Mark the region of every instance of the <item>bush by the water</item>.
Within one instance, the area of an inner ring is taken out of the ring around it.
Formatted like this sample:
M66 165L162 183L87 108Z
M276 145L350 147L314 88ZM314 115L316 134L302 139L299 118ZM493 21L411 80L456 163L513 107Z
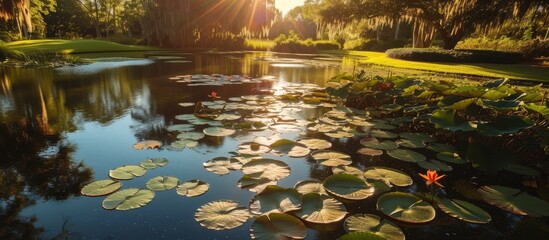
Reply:
M344 49L349 50L373 51L380 52L384 52L389 49L394 48L399 48L404 46L404 42L399 40L393 41L380 41L373 39L359 39L355 40L351 40L344 43Z
M524 56L524 57L528 59L540 57L549 57L549 39L539 39L539 38L531 40L516 40L506 37L495 39L484 37L480 38L468 38L462 41L457 44L456 49L479 49L486 50L509 51L521 52Z
M517 52L510 52L487 50L464 50L460 49L454 50L449 50L430 48L399 48L397 49L391 49L386 51L387 56L391 58L414 61L435 62L469 63L488 63L511 64L523 61L523 57L521 53Z
M313 53L320 50L336 50L341 48L341 45L339 43L330 41L315 41L311 39L304 40L300 40L297 34L290 32L288 36L282 34L275 39L276 44L273 48L273 51L280 52L303 53Z
M34 51L24 51L12 50L7 47L0 45L0 63L8 62L6 64L23 65L27 66L50 67L55 67L70 64L79 63L83 62L79 58L68 55L70 54L59 53L48 51L32 50Z

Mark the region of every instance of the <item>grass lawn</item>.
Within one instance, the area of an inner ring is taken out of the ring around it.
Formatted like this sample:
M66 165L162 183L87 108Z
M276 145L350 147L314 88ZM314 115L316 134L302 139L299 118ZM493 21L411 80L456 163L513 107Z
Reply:
M500 78L508 78L516 80L528 80L540 82L549 83L549 67L533 66L517 64L470 64L448 63L435 63L408 61L388 58L385 53L364 51L354 51L337 50L333 51L323 51L324 53L348 55L366 57L363 61L361 59L361 63L407 69L421 70L444 73L461 74L465 75L489 77Z
M27 40L12 42L5 44L9 49L26 51L31 50L44 50L58 52L68 53L72 54L79 53L114 52L143 51L159 50L159 48L145 46L129 45L120 44L112 42L99 40L73 40L51 39L43 39L41 40Z

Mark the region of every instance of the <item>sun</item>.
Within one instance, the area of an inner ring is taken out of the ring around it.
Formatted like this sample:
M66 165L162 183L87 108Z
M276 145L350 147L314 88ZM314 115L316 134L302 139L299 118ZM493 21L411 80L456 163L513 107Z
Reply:
M303 5L304 1L305 0L275 0L275 7L280 10L283 15L285 15L292 9L298 6L299 6Z

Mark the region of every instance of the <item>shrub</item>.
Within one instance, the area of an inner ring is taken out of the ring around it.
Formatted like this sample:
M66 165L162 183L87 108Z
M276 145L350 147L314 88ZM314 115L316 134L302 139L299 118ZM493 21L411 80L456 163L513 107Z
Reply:
M281 52L304 53L313 53L319 50L333 50L340 49L341 45L339 43L331 41L315 41L311 39L301 40L299 38L292 30L288 35L282 34L275 39L276 44L273 48L274 51Z
M246 39L245 42L245 49L252 50L258 50L267 51L273 48L276 44L276 42L272 40L252 39Z
M339 43L330 41L315 41L314 40L313 45L316 50L337 50L341 48L341 46Z
M11 42L13 41L18 40L17 36L13 35L8 32L4 31L0 31L0 40L4 42Z
M387 56L391 58L416 61L435 62L473 63L501 63L508 64L521 62L523 59L522 54L517 52L510 52L486 50L449 50L429 48L400 48L396 49L387 50Z
M344 49L351 50L374 51L383 52L389 49L394 48L402 47L404 46L404 42L399 40L393 41L378 41L374 39L359 39L357 40L353 40L349 41L344 44Z
M493 39L484 37L482 38L469 38L459 42L456 47L456 49L480 49L489 50L508 51L512 51L521 52L525 58L529 59L539 57L549 57L549 39L518 40L510 39L512 38L505 37L498 39Z

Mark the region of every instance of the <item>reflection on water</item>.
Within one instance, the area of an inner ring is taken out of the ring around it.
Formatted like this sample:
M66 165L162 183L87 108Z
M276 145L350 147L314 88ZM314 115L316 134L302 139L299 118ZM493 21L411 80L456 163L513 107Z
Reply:
M85 183L106 178L108 170L124 164L133 164L147 158L160 156L169 158L172 166L150 174L181 174L180 179L201 179L215 184L220 181L235 182L240 176L233 176L223 179L201 172L203 160L225 154L226 149L235 149L236 140L205 141L205 148L198 151L175 152L164 149L138 152L130 148L132 144L141 140L156 139L168 145L176 137L165 130L167 126L179 123L174 117L185 111L178 103L201 101L213 90L225 98L259 93L262 89L285 83L301 82L323 84L326 79L338 73L341 68L335 61L314 60L310 57L293 58L266 53L208 54L184 55L187 62L158 59L131 60L122 62L103 61L89 65L56 69L30 69L0 68L0 239L50 239L72 233L72 237L93 239L116 238L181 238L200 239L220 237L228 234L236 239L245 239L248 235L246 225L242 229L222 233L205 231L193 220L194 210L207 201L223 198L234 199L246 203L252 195L233 186L213 190L202 199L186 201L187 208L175 212L163 206L179 206L174 196L157 196L156 205L131 213L105 212L100 206L101 198L79 198L80 187ZM216 87L203 86L190 88L169 79L170 77L197 73L208 74L240 74L254 77L271 76L265 83ZM149 176L126 184L141 188ZM144 220L132 226L125 221L132 217ZM354 63L344 61L344 68L352 68ZM141 233L143 228L152 229L149 233ZM160 221L170 217L174 222ZM192 233L183 234L183 228ZM303 168L304 175L310 170Z

